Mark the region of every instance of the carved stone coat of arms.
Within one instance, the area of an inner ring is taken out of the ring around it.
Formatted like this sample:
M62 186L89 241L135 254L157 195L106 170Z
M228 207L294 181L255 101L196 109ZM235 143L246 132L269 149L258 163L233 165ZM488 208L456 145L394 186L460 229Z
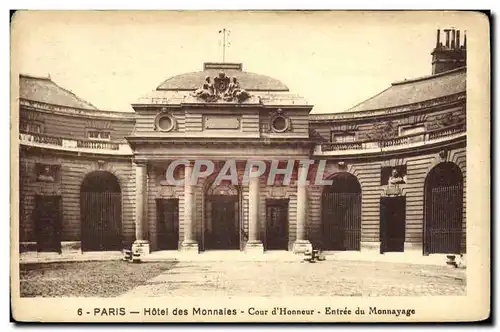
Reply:
M215 102L219 100L230 101L242 102L246 100L250 97L249 93L240 87L239 83L236 77L230 78L226 76L225 72L221 72L212 80L214 81L212 84L210 76L207 76L202 86L193 93L194 96L202 99L207 102Z

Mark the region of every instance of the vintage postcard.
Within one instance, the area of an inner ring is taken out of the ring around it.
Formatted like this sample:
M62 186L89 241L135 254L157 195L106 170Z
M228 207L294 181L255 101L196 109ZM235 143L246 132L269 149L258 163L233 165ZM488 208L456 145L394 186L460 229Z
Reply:
M11 21L12 138L11 179L11 297L13 319L24 322L454 322L484 320L490 316L490 36L488 16L480 12L427 11L70 11L17 11Z

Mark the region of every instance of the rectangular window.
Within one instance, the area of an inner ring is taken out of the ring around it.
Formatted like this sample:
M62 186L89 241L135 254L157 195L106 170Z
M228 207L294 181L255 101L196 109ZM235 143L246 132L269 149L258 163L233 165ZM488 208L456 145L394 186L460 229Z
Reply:
M355 133L347 132L332 132L331 135L331 141L337 143L345 143L352 142L356 141L356 137Z
M109 140L110 138L110 132L100 132L100 139L102 139Z
M99 137L99 132L97 131L89 131L88 134L89 138L96 139L100 138Z
M20 125L20 132L28 132L28 123L26 122L21 122Z
M42 127L40 123L34 122L28 122L24 121L20 123L20 132L31 133L41 133L42 131Z
M90 139L103 140L109 140L110 138L110 132L108 131L90 130L88 130L88 136Z

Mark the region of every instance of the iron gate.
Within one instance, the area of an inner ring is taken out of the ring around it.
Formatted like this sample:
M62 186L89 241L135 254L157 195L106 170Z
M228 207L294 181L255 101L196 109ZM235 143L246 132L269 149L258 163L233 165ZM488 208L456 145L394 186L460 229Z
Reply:
M121 193L113 192L81 192L81 204L82 240L82 250L91 251L121 250Z
M322 219L324 244L325 250L360 250L361 234L361 193L328 192L323 194L322 203Z
M460 246L462 234L463 205L463 184L449 186L431 187L427 193L426 206L425 245L424 249L426 254L439 253L452 253L456 254L460 253Z

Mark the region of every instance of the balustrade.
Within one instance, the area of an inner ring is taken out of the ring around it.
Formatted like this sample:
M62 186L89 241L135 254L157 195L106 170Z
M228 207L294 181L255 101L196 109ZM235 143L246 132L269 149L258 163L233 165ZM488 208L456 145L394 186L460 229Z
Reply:
M37 133L20 133L19 137L21 144L26 143L30 143L36 145L40 144L43 145L48 145L57 147L61 147L68 150L75 149L89 149L93 150L114 151L122 150L119 143L107 142L103 141L85 140L80 140L68 139L60 137Z
M113 150L118 150L119 148L119 144L115 143L98 141L86 140L77 140L77 147L82 148L98 149Z
M432 131L428 133L428 139L433 140L431 139L436 139L453 135L467 131L466 130L466 128L465 123L461 123L451 126L442 128L435 130Z
M363 146L361 142L350 142L346 143L327 143L322 145L323 151L335 151L354 150L358 150L363 148Z
M62 138L53 136L46 135L42 134L20 133L20 140L26 142L38 143L43 144L62 146Z
M378 141L369 141L347 142L340 143L335 142L331 143L325 143L321 144L321 152L337 151L341 151L377 149L391 148L394 147L403 146L416 143L427 143L437 139L451 136L462 133L466 131L465 123L460 123L458 124L438 129L424 133L417 133L409 135L394 137L394 138Z

